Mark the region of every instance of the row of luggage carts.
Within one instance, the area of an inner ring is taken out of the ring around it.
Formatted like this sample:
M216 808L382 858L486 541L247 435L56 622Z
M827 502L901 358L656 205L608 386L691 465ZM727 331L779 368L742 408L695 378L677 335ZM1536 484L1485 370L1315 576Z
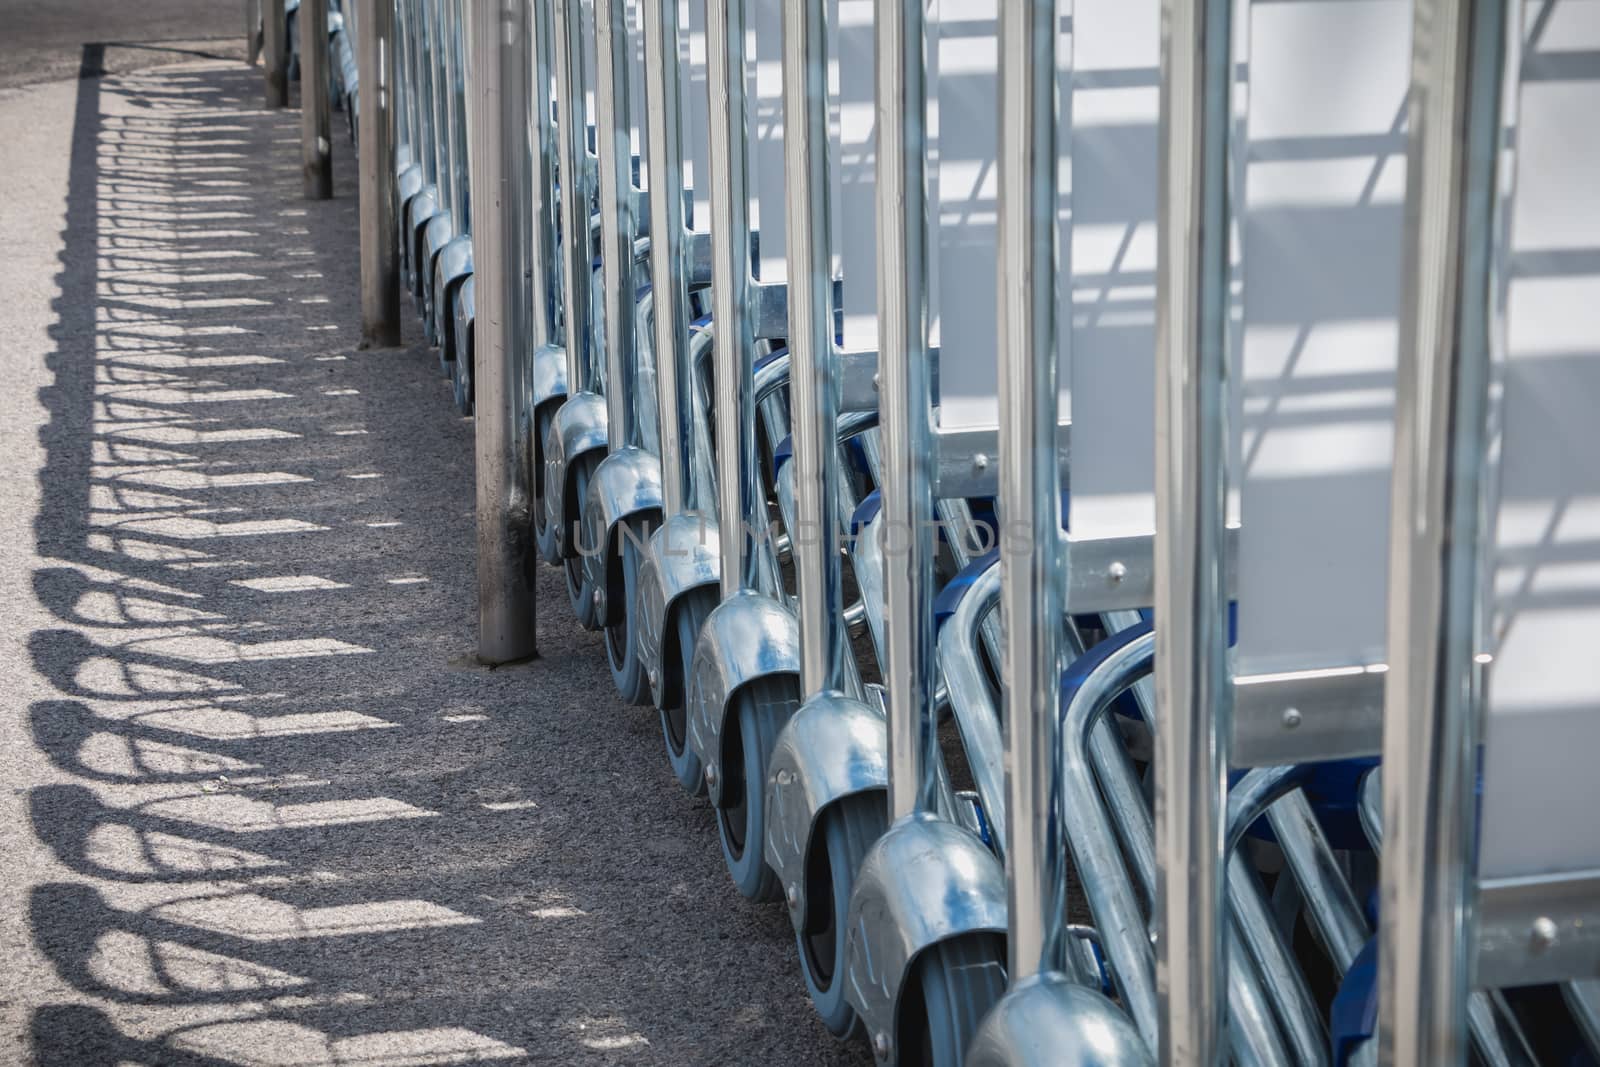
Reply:
M1575 0L349 0L333 41L339 94L359 91L345 27L387 32L399 269L465 414L491 379L512 424L511 523L478 539L561 569L576 623L601 634L618 694L659 711L666 764L686 792L714 808L721 851L737 892L788 911L800 979L827 1029L900 1064L1582 1064L1600 1056L1600 689L1600 316L1600 3Z

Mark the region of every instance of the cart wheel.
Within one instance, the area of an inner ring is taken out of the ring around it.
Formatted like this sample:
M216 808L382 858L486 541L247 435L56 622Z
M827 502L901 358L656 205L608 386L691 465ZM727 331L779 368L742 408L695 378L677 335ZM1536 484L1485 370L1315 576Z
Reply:
M543 506L544 502L541 498L535 509L533 529L537 551L546 562L553 564L560 562L557 540L557 527L550 522ZM535 431L541 451L547 439L560 403L555 401L548 401L536 412Z
M959 1067L982 1019L1006 991L1005 946L1003 935L984 932L962 935L928 948L915 964L920 994L905 1000L898 1060L903 1063L927 1064L936 1067Z
M727 729L723 738L723 806L717 810L718 829L725 863L740 893L750 900L766 901L779 899L778 879L764 859L766 777L772 749L784 724L799 704L798 680L788 674L758 678L737 691L727 714Z
M563 559L569 600L575 614L581 619L593 617L594 586L585 578L583 552L593 551L593 547L582 544L581 527L578 522L589 485L603 457L600 449L592 449L578 456L571 474L575 490L576 508L567 508L565 517L569 525L569 534L575 543L573 554Z
M605 627L605 642L612 679L624 701L635 706L650 703L650 688L637 648L638 582L642 536L651 526L645 517L636 515L626 520L627 530L618 530L623 609L621 621Z
M797 936L803 976L813 1004L829 1031L840 1038L847 1037L856 1027L856 1015L845 996L843 969L847 925L841 920L846 916L856 877L866 853L887 828L886 798L882 791L874 790L841 798L825 812L821 841L824 847L815 850L815 857L807 872L807 923Z
M461 415L470 417L474 414L475 398L474 373L471 344L464 346L458 344L455 356L450 365L450 371L455 405Z
M673 773L683 788L694 796L706 792L702 763L687 741L687 700L696 644L705 619L720 602L718 590L714 585L689 590L680 597L676 609L676 629L679 654L678 675L672 678L663 663L661 717L664 739Z

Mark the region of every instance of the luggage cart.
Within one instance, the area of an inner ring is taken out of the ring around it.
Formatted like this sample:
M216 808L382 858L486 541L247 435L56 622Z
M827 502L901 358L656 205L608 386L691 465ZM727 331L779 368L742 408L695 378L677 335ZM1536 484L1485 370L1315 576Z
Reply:
M586 5L579 0L553 0L552 16L554 64L556 84L562 290L568 393L554 413L544 440L544 516L555 550L565 571L569 601L580 624L592 628L596 615L595 588L587 583L578 536L578 521L593 473L603 459L608 441L605 364L598 334L594 203L597 189L597 161L589 146L588 88L592 80L592 25L585 19Z
M708 98L702 88L706 79L704 2L645 4L643 14L652 231L650 311L658 390L663 520L646 545L638 568L636 629L641 665L660 714L665 745L675 778L693 794L705 789L703 769L687 738L686 690L700 627L720 598L715 476L710 435L709 317L696 318L695 309L708 303L712 250L706 225L709 217ZM693 178L685 180L685 163Z
M752 899L776 899L780 888L764 857L766 769L777 733L798 703L798 635L795 618L784 600L768 512L758 440L757 346L787 335L782 228L783 172L778 159L761 159L752 184L760 213L759 246L753 244L749 206L751 101L747 89L746 0L708 0L707 23L714 351L715 419L721 602L707 614L696 643L686 692L688 743L702 766L709 799L715 808L725 862L739 892ZM771 123L773 85L758 76L756 104L762 104L758 118ZM753 0L758 15L770 24L779 8L772 0ZM781 145L774 126L768 125L763 143ZM771 46L776 34L757 35Z
M598 64L596 101L600 215L602 336L607 370L607 453L589 478L580 516L579 542L585 586L593 590L594 614L584 624L604 630L608 664L617 689L627 703L642 704L651 696L639 648L639 571L642 547L661 520L663 503L655 369L650 346L639 343L641 333L648 333L648 306L640 303L650 292L647 204L632 178L643 98L635 82L643 70L635 49L642 35L632 26L634 7L623 0L599 0L595 9Z

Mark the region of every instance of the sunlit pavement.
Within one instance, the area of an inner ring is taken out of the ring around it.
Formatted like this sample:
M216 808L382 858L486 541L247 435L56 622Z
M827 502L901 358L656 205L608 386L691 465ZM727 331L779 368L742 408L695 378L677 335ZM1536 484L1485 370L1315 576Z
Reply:
M339 143L336 200L301 201L297 112L261 112L260 72L232 62L202 62L0 92L0 776L0 1063L88 1064L867 1063L860 1048L842 1049L814 1021L797 972L787 918L738 899L722 870L708 807L683 796L669 774L654 713L617 704L599 639L576 629L553 569L541 572L540 662L492 672L474 666L471 423L456 416L431 351L357 349L354 170L349 146Z

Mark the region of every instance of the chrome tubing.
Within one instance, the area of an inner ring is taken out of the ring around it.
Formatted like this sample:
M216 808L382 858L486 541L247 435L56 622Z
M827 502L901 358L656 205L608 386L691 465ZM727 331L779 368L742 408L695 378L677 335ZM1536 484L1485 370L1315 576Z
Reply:
M790 329L788 337L796 520L790 530L797 580L802 692L809 696L834 692L858 699L862 696L844 617L843 565L835 540L843 525L839 495L842 479L838 443L839 403L835 370L829 148L827 0L786 0L783 27L784 129Z
M562 120L558 125L558 161L560 185L562 273L568 394L597 392L597 380L590 348L593 337L592 308L592 264L594 256L589 210L593 189L586 143L586 118L583 89L587 81L581 22L581 0L552 0L553 49L558 103Z
M934 646L932 627L933 584L933 401L928 327L929 271L927 241L925 21L923 0L880 0L877 6L879 333L880 371L883 520L886 534L885 557L902 556L904 564L885 568L884 610L887 617L906 624L886 627L883 674L894 682L888 694L889 815L892 820L934 808L932 765L940 759L933 706Z
M1067 955L1049 921L1056 893L1066 882L1065 861L1051 816L1056 805L1061 641L1065 577L1060 514L1060 472L1055 458L1058 421L1056 216L1059 202L1056 91L1056 0L1028 0L1002 5L1000 14L1001 98L999 193L998 351L1000 372L999 493L1002 586L1000 610L1007 639L1002 657L1002 691L1005 695L1008 901L1010 982L1022 982Z
M751 299L746 56L746 0L707 0L707 61L711 119L710 141L713 317L716 340L713 355L716 364L714 412L717 448L720 579L724 600L746 590L775 591L778 586L764 533L766 524L756 432L757 415L753 381L754 339Z
M684 158L682 73L678 60L680 33L678 4L673 0L642 3L646 77L646 137L650 175L651 248L650 252L664 514L669 518L686 510L694 498L693 468L684 455L694 440L693 367L689 358L689 288L682 178Z
M635 399L638 367L634 328L635 304L635 243L639 235L634 210L630 124L632 111L629 71L632 63L627 0L595 0L595 30L598 65L596 81L596 140L598 160L598 199L601 223L601 300L605 351L597 355L606 360L607 451L614 452L640 444Z
M1479 0L1432 0L1414 8L1402 304L1389 558L1388 657L1384 712L1383 763L1407 773L1384 775L1384 819L1388 840L1381 875L1379 1063L1459 1063L1467 1054L1467 1018L1475 892L1478 742L1483 711L1482 672L1473 655L1481 648L1486 526L1484 482L1494 293L1491 268L1502 83L1508 34L1506 5Z
M1228 741L1231 732L1225 537L1227 438L1225 392L1229 253L1226 154L1232 69L1230 57L1232 0L1162 0L1156 304L1156 463L1155 613L1162 623L1155 672L1157 704L1185 712L1171 715L1155 746L1155 818L1157 849L1157 986L1162 1023L1159 1057L1165 1067L1211 1067L1224 1057L1227 966L1224 918L1226 865L1223 841Z

